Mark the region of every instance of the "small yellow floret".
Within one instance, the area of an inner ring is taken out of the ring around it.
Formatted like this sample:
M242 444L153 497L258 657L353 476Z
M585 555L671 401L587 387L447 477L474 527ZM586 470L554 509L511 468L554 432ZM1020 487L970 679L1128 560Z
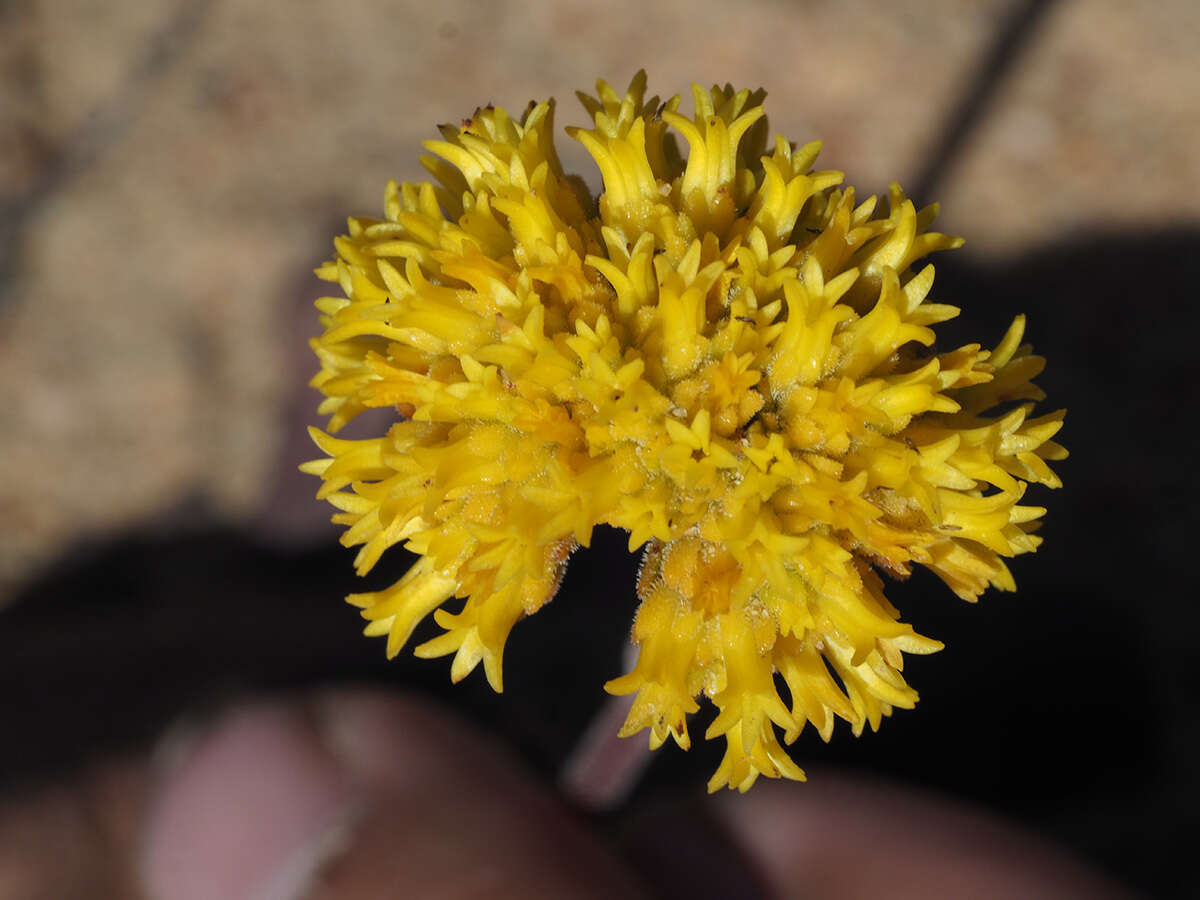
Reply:
M1040 506L1022 505L1027 484L1060 485L1047 463L1067 456L1054 440L1064 412L1032 415L1043 394L1031 381L1045 364L1024 342L1021 315L992 352L973 344L939 353L932 327L958 314L954 307L927 302L934 269L917 261L962 242L930 230L937 207L920 210L893 184L884 213L873 196L861 203L836 171L813 171L819 143L796 148L780 137L768 154L761 92L693 88L693 116L679 113L680 99L646 98L643 72L622 96L601 80L596 98L580 95L593 127L567 129L595 159L604 183L598 198L562 169L553 145L553 101L531 105L519 120L491 106L426 144L431 182L386 186L383 219L352 218L333 259L316 271L345 295L318 300L323 334L312 341L328 431L312 435L326 456L302 467L320 478L362 575L395 543L420 555L412 569L391 588L349 597L394 656L431 612L445 633L415 648L423 658L452 654L456 682L481 664L492 687L502 690L502 652L511 627L554 597L570 555L602 524L628 530L630 549L646 548L632 637L641 653L632 671L608 683L610 693L636 694L622 736L648 729L652 748L670 739L689 747L687 720L705 694L719 710L705 737L726 739L726 755L708 787L748 788L759 775L804 779L783 748L810 722L825 741L840 717L857 733L918 699L901 675L904 653L932 653L942 644L915 633L885 597L879 570L900 578L925 565L968 601L988 587L1015 588L1003 559L1035 550ZM354 441L331 436L360 412L392 406L399 416L384 436ZM466 600L456 614L443 607L454 597Z

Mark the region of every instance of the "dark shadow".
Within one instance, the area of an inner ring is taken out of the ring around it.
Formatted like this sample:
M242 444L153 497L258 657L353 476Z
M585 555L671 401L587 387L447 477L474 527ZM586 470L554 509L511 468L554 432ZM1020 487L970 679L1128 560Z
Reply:
M414 557L400 550L391 551L365 579L354 576L351 553L332 542L309 550L285 551L259 541L253 534L217 527L181 534L154 522L127 535L73 548L0 613L0 709L4 709L6 740L0 742L0 786L67 772L103 754L139 747L180 717L246 693L294 690L318 684L355 681L397 684L435 696L494 727L546 773L560 760L602 697L602 682L618 675L619 656L637 601L630 589L638 560L624 553L626 534L598 528L593 551L578 554L558 599L514 631L505 653L505 694L494 695L479 670L457 687L448 682L448 659L429 661L413 658L410 648L440 632L430 619L420 627L404 653L388 663L383 639L362 637L362 619L341 599L348 593L386 587L401 576ZM166 521L183 518L173 511Z

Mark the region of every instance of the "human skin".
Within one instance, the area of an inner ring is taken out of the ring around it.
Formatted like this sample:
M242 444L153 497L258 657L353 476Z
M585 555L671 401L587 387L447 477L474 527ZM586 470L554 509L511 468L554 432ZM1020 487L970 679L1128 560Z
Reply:
M102 859L89 879L87 896L141 896L174 900L341 900L402 897L473 898L737 896L783 898L931 897L1119 898L1130 894L1041 840L967 809L892 785L878 784L811 768L809 784L758 783L750 792L658 803L651 816L636 807L623 814L624 847L531 774L491 739L425 699L370 690L331 689L300 697L245 702L174 734L152 760L129 763L106 790L96 788L96 774L0 812L0 887L11 874L4 865L26 865L23 896L56 896L29 866L41 855L62 869L62 827L5 829L4 822L33 822L46 797L112 806L114 796L125 796L127 841L115 840L103 827L79 832L66 859ZM19 832L27 845L17 854L10 841ZM89 818L102 826L112 816L101 810ZM645 851L630 854L631 835Z

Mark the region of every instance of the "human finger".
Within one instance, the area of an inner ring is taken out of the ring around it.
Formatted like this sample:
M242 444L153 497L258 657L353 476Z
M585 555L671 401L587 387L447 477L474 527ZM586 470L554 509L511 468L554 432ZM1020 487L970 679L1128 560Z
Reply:
M718 797L716 811L736 843L755 864L775 896L783 900L794 898L903 898L952 897L964 900L1005 897L1105 900L1131 897L1124 889L1051 844L979 812L905 788L811 770L808 784L760 783L744 796Z
M167 778L151 808L142 867L150 896L188 900L218 896L232 900L285 900L302 897L323 900L416 896L461 897L637 896L638 887L616 858L592 838L574 816L485 737L422 700L365 691L330 691L303 705L257 704L226 715Z

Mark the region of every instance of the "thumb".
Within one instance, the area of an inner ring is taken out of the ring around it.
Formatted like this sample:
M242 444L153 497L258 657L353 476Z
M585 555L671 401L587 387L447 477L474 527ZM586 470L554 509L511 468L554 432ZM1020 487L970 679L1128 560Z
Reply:
M260 703L227 713L166 778L150 809L141 867L149 896L174 900L288 900L304 896L324 900L391 896L488 897L637 896L637 886L613 855L591 838L566 808L481 735L422 700L365 691L331 691L297 704Z

